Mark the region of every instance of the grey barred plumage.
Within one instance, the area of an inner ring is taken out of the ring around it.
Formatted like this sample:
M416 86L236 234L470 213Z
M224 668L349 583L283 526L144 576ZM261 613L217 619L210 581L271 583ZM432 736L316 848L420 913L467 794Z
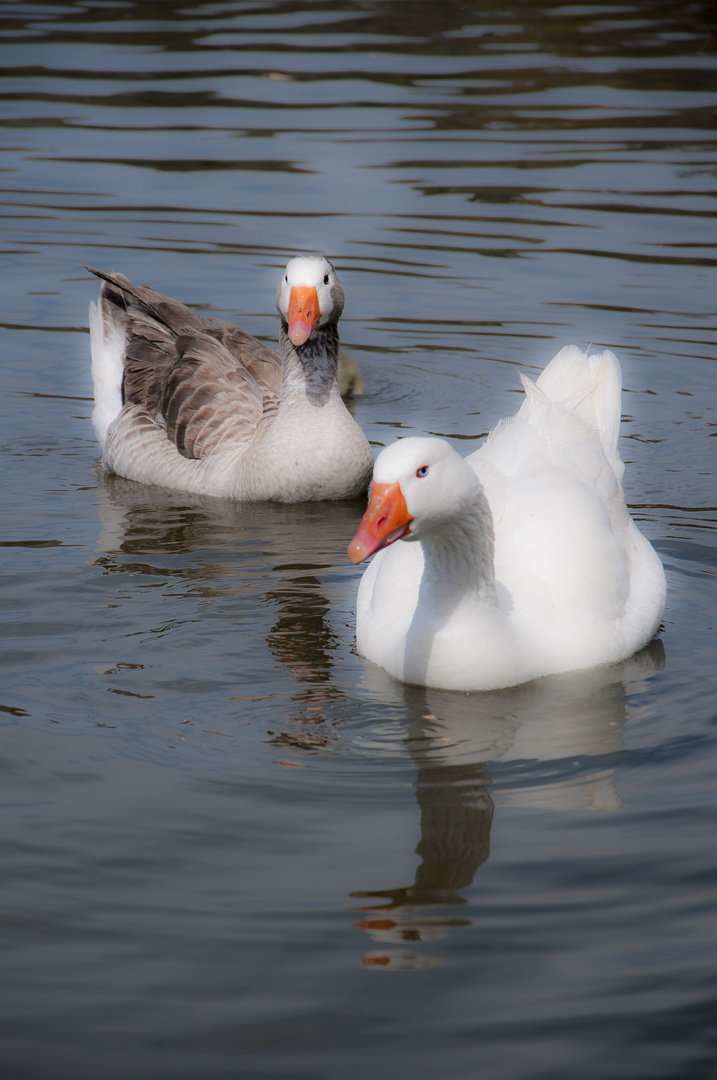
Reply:
M290 261L276 295L281 322L278 354L237 326L218 319L206 318L148 286L135 286L126 276L86 268L102 279L99 308L90 311L96 408L93 417L107 468L131 479L244 500L273 499L284 501L353 497L367 488L373 461L368 443L341 400L337 382L339 339L337 322L343 308L344 292L332 264L322 258L306 256Z

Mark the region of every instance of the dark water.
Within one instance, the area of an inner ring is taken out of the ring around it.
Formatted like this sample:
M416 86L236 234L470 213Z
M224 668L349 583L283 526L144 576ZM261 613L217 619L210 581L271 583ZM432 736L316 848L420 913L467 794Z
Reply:
M717 1070L716 516L717 17L713 3L355 2L68 2L0 5L3 318L0 457L3 640L1 668L0 1065L8 1080L395 1077L503 1080L708 1080ZM366 389L352 409L376 447L406 432L444 434L466 451L518 402L518 370L535 373L567 342L613 347L625 369L623 450L629 504L665 562L671 592L660 643L618 668L561 677L497 694L455 695L402 687L354 656L352 611L360 572L344 558L362 504L244 507L139 487L101 474L92 430L86 310L97 289L80 264L116 269L274 341L276 279L288 255L316 249L335 259L348 295L342 338L361 365Z

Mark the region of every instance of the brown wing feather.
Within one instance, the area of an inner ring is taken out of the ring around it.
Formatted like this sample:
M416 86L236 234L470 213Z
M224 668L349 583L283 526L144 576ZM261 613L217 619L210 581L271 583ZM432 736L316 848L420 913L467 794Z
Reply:
M278 402L281 396L283 384L283 369L280 356L273 350L235 325L224 323L221 327L221 342L237 361L251 373L253 377L270 398Z
M167 435L184 457L202 458L230 437L234 442L251 439L260 421L274 414L281 396L283 373L279 355L235 325L214 318L206 319L182 304L147 286L136 286L122 274L112 274L86 267L103 281L100 294L104 322L121 326L125 335L123 403L139 405L158 422L165 422Z
M234 444L251 439L264 413L263 393L249 372L241 369L222 344L207 334L197 333L177 338L177 349L180 357L170 371L165 382L161 406L168 436L184 457L201 458L219 447L230 438Z

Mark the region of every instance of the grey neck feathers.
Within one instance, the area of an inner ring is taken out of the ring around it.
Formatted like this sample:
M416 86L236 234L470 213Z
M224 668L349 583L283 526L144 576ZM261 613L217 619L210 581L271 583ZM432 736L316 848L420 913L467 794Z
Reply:
M338 327L334 322L317 328L303 345L296 347L288 340L288 324L282 318L280 330L280 350L285 363L285 386L289 389L296 391L303 389L309 402L318 407L323 406L327 401L337 378L339 339Z
M497 604L494 570L494 537L492 517L487 501L482 496L474 509L446 528L438 529L422 537L426 570L421 587L422 592L425 587L444 606L452 607L461 600L472 599Z

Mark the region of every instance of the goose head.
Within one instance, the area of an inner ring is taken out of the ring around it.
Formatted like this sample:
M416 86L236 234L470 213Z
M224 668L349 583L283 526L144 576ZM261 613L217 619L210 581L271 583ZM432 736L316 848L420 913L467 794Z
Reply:
M326 258L314 256L300 256L289 261L277 290L276 305L282 319L287 325L289 341L296 347L305 343L316 328L337 323L343 310L344 302L344 291L333 265Z
M450 531L452 525L460 524L478 514L490 521L490 515L480 483L470 467L444 440L412 437L398 441L382 451L376 460L370 501L357 532L347 549L350 562L360 563L373 554L400 539L411 540L427 539L432 533Z

